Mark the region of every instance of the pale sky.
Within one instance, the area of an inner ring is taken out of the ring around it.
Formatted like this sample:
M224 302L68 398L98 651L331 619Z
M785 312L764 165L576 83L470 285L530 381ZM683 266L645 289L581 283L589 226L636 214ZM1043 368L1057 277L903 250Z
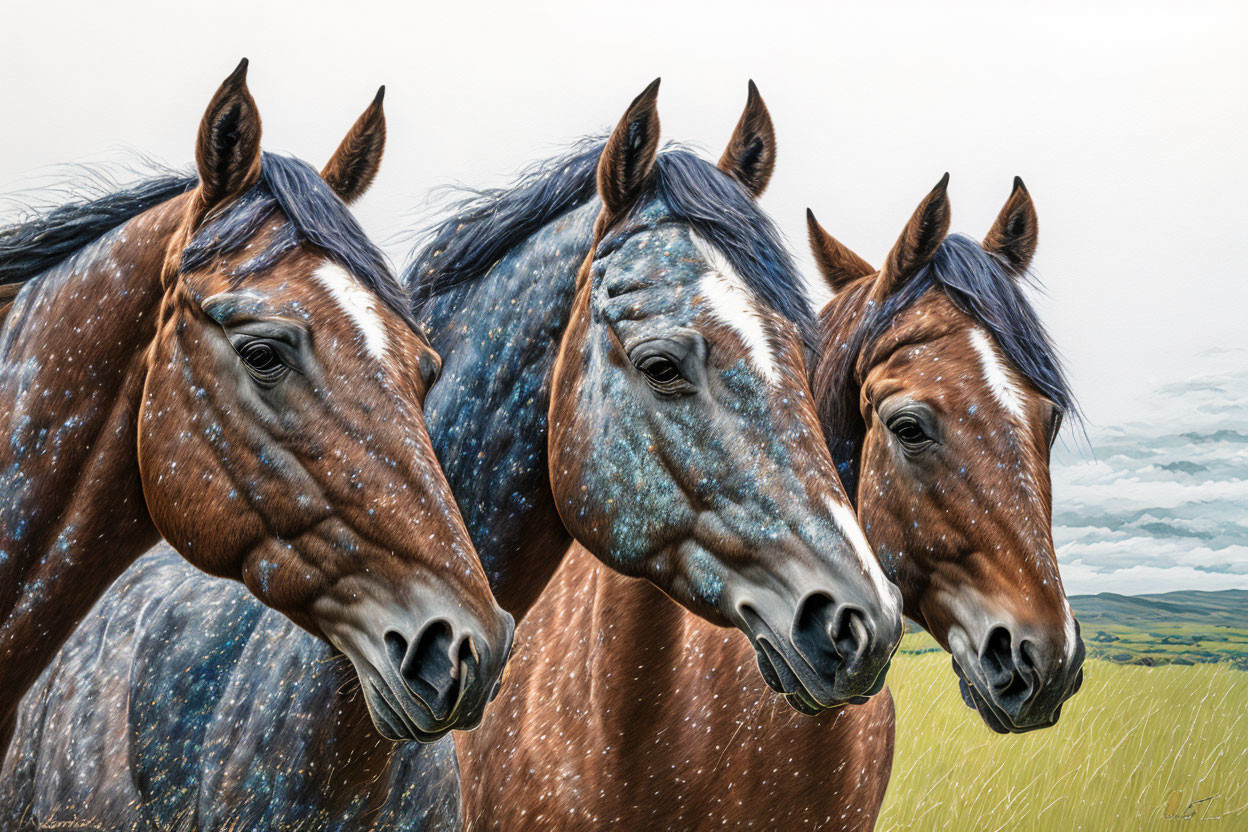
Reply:
M429 188L451 182L498 185L520 166L583 134L613 125L631 98L656 76L664 77L659 109L665 137L696 142L717 158L744 104L747 78L756 80L777 124L778 170L764 201L807 265L803 211L810 205L829 230L877 265L922 195L949 170L955 229L982 237L1019 173L1035 197L1042 227L1036 266L1049 290L1038 304L1073 372L1076 390L1096 425L1143 418L1141 396L1159 383L1184 379L1202 349L1248 344L1247 236L1248 8L1244 3L876 4L869 8L793 3L562 2L440 3L217 2L181 9L169 2L6 3L0 37L0 194L27 190L57 176L57 163L117 160L130 148L182 167L191 161L197 123L213 91L243 55L251 59L249 82L261 110L266 149L292 152L320 166L381 83L387 84L388 148L381 175L358 209L368 231L383 244L411 227ZM391 242L387 249L400 261L406 246Z

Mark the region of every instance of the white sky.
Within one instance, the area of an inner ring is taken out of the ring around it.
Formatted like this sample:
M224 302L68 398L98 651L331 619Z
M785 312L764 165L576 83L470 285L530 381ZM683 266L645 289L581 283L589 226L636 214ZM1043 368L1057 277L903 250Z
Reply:
M806 261L803 209L811 205L826 228L878 264L917 202L946 169L951 172L954 228L981 237L1020 173L1037 201L1042 231L1037 266L1050 291L1040 307L1073 371L1077 390L1095 424L1140 417L1135 402L1159 381L1183 378L1201 349L1248 343L1245 327L1248 194L1248 6L1242 3L892 4L861 8L792 3L560 2L438 3L213 2L179 10L169 2L23 3L5 0L0 21L0 193L31 189L59 162L117 160L119 148L133 148L179 166L190 162L198 120L214 89L243 55L252 59L249 81L264 120L264 145L321 164L381 83L387 84L388 151L378 183L359 207L367 230L383 243L408 227L428 188L451 181L497 185L517 167L582 134L614 124L629 100L657 75L664 79L659 105L665 137L698 142L717 158L743 106L747 78L757 81L779 130L779 168L764 202Z

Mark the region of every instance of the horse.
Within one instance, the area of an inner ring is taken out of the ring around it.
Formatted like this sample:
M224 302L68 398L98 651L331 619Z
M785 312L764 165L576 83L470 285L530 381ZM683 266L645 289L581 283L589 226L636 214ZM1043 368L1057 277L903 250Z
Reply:
M658 150L657 81L632 103L609 139L591 139L530 170L511 188L474 194L433 230L407 272L420 320L444 362L424 407L433 441L500 605L522 617L574 539L612 569L645 578L695 614L747 631L765 678L800 709L814 712L877 692L900 635L899 594L884 578L860 531L819 429L804 362L816 326L790 258L752 196L770 175L773 146L758 115L755 90L718 166L681 147ZM84 776L80 758L33 738L4 764L26 785L0 796L0 805L48 802L56 783L87 778L94 813L119 827L170 824L191 813L199 829L369 829L393 822L405 828L443 828L459 805L432 808L446 791L414 799L399 776L453 763L416 746L383 746L384 764L352 780L350 796L316 760L325 753L368 755L378 744L357 734L358 700L322 679L317 711L306 709L312 687L241 708L223 692L266 684L292 651L272 616L238 636L247 646L221 659L236 629L166 663L156 652L165 632L177 631L176 607L166 604L143 617L142 644L127 645L111 612L103 607L23 713L33 726L65 723L69 689L119 702L190 668L226 680L207 692L109 724L97 702L81 732L129 749L118 769ZM141 576L117 592L149 597L153 578ZM239 616L232 608L197 626L207 633ZM263 731L276 746L235 745ZM111 672L96 658L116 649Z
M1050 341L1020 286L1035 249L1038 225L1034 205L1020 180L982 244L959 235L947 236L950 218L946 176L918 207L878 273L807 217L815 260L836 294L820 315L821 347L813 368L813 386L827 438L870 542L892 580L901 586L906 612L949 650L964 698L995 732L1024 732L1052 725L1081 682L1084 649L1058 573L1052 538L1049 451L1063 416L1076 406ZM574 551L519 628L504 694L478 732L456 737L469 829L628 828L685 830L802 828L868 830L875 826L891 772L894 736L893 702L887 688L868 702L805 718L784 707L749 673L749 644L682 611L649 585L611 573L584 552Z
M0 747L7 746L18 702L96 600L136 557L162 537L199 569L243 582L255 597L350 659L378 730L388 737L430 740L479 721L509 649L513 621L494 601L427 434L420 408L439 360L411 316L401 286L345 206L370 185L381 159L385 129L380 91L321 173L296 159L261 152L259 112L246 84L246 59L217 89L198 128L195 176L164 175L98 198L73 202L0 232L0 281L6 288L0 335L0 424L7 439L0 447L0 545Z

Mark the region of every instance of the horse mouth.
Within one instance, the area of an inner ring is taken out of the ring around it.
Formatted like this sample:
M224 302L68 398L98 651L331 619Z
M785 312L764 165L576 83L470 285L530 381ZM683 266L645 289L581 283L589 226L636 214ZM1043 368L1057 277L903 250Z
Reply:
M361 678L364 699L375 727L385 738L397 742L414 740L423 743L436 742L452 730L453 722L441 727L430 729L422 728L415 720L399 703L391 701L392 694L387 686L370 678Z
M845 698L830 697L828 702L821 701L803 678L799 668L805 663L799 658L795 661L790 661L776 644L776 639L771 629L761 619L746 608L743 612L748 626L742 628L755 649L758 666L765 682L773 690L783 695L792 708L807 716L816 716L826 711L847 704L863 704L883 687L885 674L881 672L873 689L863 695L856 695Z
M989 697L982 694L978 687L978 681L973 677L968 682L968 676L955 657L952 662L954 671L958 678L959 691L965 705L978 713L985 724L994 732L1000 734L1021 734L1054 726L1058 722L1060 715L1060 704L1049 719L1026 725L1016 725L1008 714Z

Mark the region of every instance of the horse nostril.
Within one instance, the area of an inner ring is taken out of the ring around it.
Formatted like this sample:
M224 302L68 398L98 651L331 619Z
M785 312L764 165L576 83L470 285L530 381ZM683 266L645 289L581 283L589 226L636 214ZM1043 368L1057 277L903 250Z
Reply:
M995 688L1006 688L1014 678L1014 666L1011 634L1003 627L996 627L991 630L981 653L981 664L987 681Z
M871 642L871 628L863 611L855 606L844 604L838 605L830 595L819 591L806 597L799 607L794 626L793 640L798 650L814 668L829 678L840 670L852 674L858 670L870 648Z
M1012 634L1004 627L995 627L990 632L980 656L980 662L985 678L992 690L995 701L1013 717L1017 716L1038 690L1038 673L1034 645L1026 639L1019 641L1018 649L1014 650Z
M444 721L449 717L458 703L458 692L461 686L461 667L474 668L475 657L471 656L472 650L466 639L453 660L452 655L453 634L448 621L436 620L426 626L413 646L403 635L393 630L386 632L384 639L388 659L411 694L425 704L435 720ZM463 651L467 647L469 662L464 662Z
M1038 671L1040 664L1036 654L1036 648L1032 641L1025 639L1020 639L1018 655L1016 661L1020 671L1021 672L1034 678L1038 675Z
M401 673L401 668L408 649L408 641L403 635L391 629L384 634L383 640L388 660L393 668Z
M839 618L835 623L835 629L830 628L829 633L838 653L845 661L847 666L854 666L866 651L870 641L870 632L865 615L856 607L844 607L840 613Z

